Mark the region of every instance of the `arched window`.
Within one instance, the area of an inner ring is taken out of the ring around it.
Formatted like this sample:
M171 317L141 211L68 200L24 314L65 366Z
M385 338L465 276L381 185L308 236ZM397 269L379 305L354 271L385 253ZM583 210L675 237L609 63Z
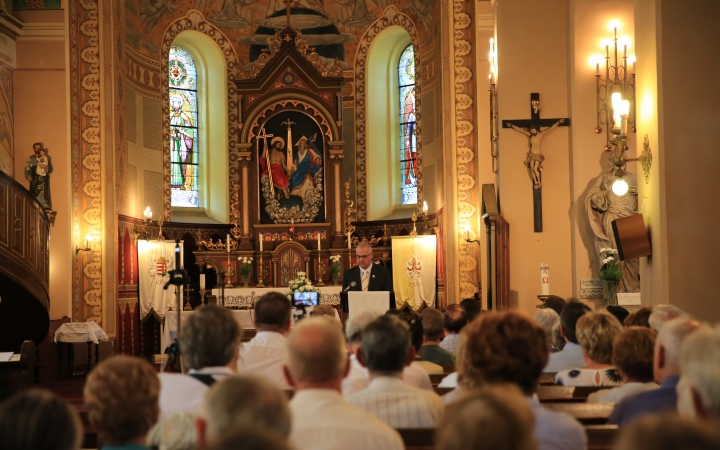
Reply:
M403 50L397 67L398 77L400 123L400 154L399 158L400 166L400 204L417 204L417 175L416 152L416 136L415 67L415 57L412 43Z
M168 64L169 99L170 105L170 147L171 185L171 206L176 207L199 207L199 166L200 156L198 151L199 147L198 118L198 85L197 72L194 60L188 51L181 47L174 46L170 48Z

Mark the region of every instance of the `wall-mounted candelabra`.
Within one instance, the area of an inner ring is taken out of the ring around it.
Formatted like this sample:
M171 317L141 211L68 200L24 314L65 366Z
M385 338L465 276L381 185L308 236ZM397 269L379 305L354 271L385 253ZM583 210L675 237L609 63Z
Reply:
M490 145L493 173L498 174L499 142L498 98L497 87L497 56L495 44L495 40L491 37L490 41L489 62L490 68L488 76L489 80L490 129Z

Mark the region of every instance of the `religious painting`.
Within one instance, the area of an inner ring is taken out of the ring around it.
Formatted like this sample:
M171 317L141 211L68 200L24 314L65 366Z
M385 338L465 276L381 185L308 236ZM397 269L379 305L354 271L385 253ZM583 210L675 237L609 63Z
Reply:
M196 68L192 56L184 49L180 47L172 47L169 54L168 67L168 74L170 110L171 200L172 206L187 207L199 207L198 191L198 100Z
M264 224L281 223L302 223L325 222L324 176L324 139L319 126L310 116L296 111L286 111L275 114L264 123L256 142L259 162L260 221Z
M57 10L62 9L60 0L12 0L12 10Z

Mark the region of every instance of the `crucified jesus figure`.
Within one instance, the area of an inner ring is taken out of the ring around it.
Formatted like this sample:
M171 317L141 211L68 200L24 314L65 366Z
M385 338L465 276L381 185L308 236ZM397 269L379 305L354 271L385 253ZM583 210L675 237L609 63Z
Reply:
M560 119L559 121L544 130L540 130L540 126L531 125L529 128L522 128L507 122L506 127L510 128L528 137L528 150L524 164L529 170L533 183L533 188L538 190L541 186L541 180L540 173L542 170L542 164L545 159L541 152L541 143L544 134L560 125L566 119Z

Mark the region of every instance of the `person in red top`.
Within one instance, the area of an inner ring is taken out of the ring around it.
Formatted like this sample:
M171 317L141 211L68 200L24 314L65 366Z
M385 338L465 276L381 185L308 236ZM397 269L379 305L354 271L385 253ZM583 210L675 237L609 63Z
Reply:
M274 137L271 142L269 158L266 148L260 159L261 169L261 176L268 174L268 159L270 163L270 170L272 183L274 187L280 190L284 194L285 198L289 198L289 178L287 172L286 156L283 150L285 143L283 139L279 137ZM278 199L281 194L277 192Z

